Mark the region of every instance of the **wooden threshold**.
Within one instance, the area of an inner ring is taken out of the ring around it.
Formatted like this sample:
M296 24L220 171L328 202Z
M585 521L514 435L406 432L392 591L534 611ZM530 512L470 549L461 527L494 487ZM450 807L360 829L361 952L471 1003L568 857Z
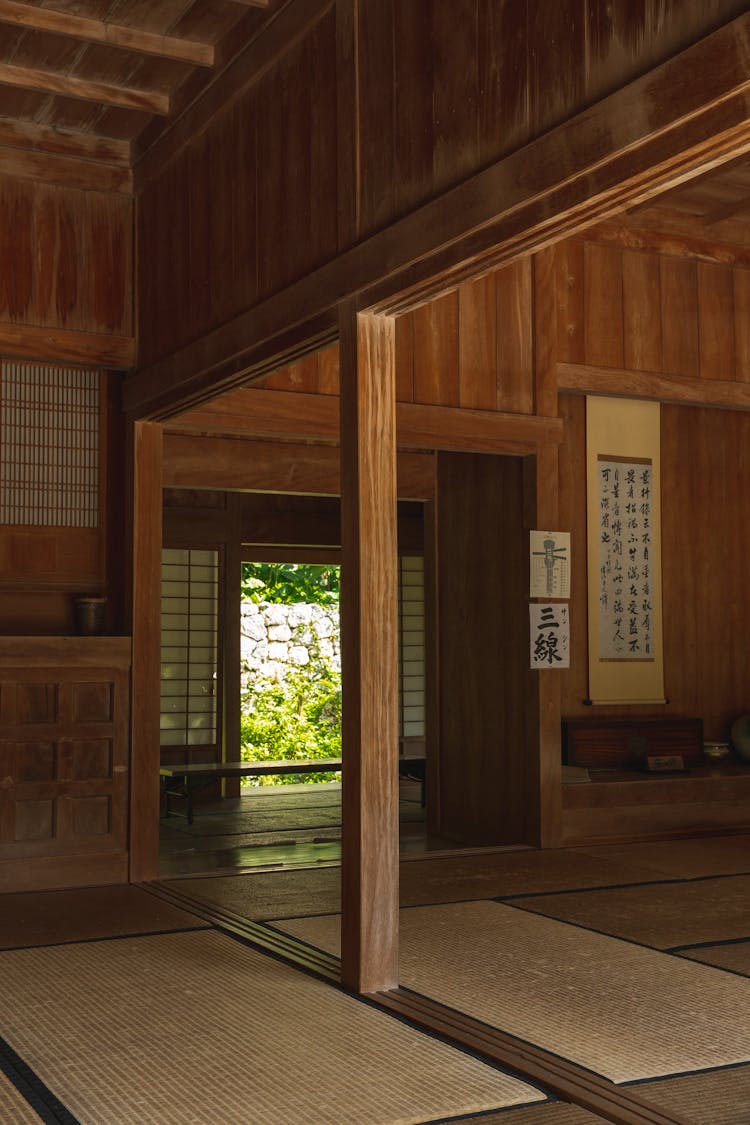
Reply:
M604 1077L544 1049L413 991L399 987L389 991L361 995L343 987L340 977L340 960L268 925L254 922L214 904L161 883L140 883L142 889L200 917L261 951L326 980L354 996L453 1046L469 1051L476 1056L543 1088L562 1100L580 1107L615 1125L697 1125L651 1104L632 1089L616 1085Z

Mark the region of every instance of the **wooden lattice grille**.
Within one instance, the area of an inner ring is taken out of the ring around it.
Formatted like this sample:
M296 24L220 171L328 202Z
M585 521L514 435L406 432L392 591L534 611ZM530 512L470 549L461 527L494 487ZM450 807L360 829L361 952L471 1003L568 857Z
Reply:
M401 667L400 690L400 718L401 734L406 738L425 737L425 671L424 600L424 563L423 558L403 556L400 560L399 584L400 590L400 647Z
M0 365L0 524L97 528L99 513L99 372L3 361Z

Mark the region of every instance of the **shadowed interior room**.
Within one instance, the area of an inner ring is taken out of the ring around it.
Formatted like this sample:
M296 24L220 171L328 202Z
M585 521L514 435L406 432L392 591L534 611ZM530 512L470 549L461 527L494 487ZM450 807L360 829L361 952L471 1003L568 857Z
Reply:
M422 1125L473 1120L512 1125L750 1125L750 710L747 498L750 486L750 10L733 0L0 0L0 1095L0 1121L97 1124ZM249 635L257 653L306 665L321 650L340 668L341 736L326 755L247 753ZM340 567L335 629L309 642L311 611L249 623L243 571L250 563Z

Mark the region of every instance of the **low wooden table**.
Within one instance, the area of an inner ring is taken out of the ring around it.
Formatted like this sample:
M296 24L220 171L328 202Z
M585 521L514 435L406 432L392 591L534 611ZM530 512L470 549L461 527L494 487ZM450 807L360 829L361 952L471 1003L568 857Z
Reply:
M247 776L271 776L340 771L343 762L339 759L288 760L272 762L231 762L195 763L184 765L164 765L160 769L162 816L177 815L186 817L188 824L192 824L194 817L194 793L219 779ZM398 757L399 777L412 778L421 782L421 803L425 806L425 790L426 760L424 756L409 755ZM172 795L186 798L186 812L175 812L169 808L169 800ZM170 780L179 782L176 786L169 786Z

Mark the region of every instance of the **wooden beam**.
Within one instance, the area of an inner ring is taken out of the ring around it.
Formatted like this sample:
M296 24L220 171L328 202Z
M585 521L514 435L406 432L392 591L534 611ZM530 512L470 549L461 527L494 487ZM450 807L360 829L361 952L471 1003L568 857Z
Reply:
M311 445L217 437L197 437L185 434L164 433L164 487L197 488L311 495L338 495L340 490L339 453L335 446ZM434 458L431 453L403 452L398 455L398 494L400 499L429 500L434 492Z
M741 410L750 410L750 384L737 382L664 375L647 372L562 363L557 365L559 392L650 399L666 403Z
M342 983L362 994L389 989L398 985L398 910L398 624L395 413L395 321L359 313L350 302L341 312L341 482L342 578L341 603L342 701L342 892L341 949Z
M166 427L170 432L219 433L246 436L339 442L339 396L249 388L242 388L231 392L171 420ZM400 447L481 452L529 452L540 444L559 444L564 436L560 419L479 410L406 403L396 403L397 442Z
M0 174L34 180L43 183L53 183L86 190L112 191L127 194L132 193L132 174L129 168L121 167L86 159L79 159L61 155L31 151L25 149L0 145Z
M680 219L664 218L663 226L660 217L663 213L658 209L652 213L639 213L620 222L610 221L597 224L585 230L580 237L582 241L616 246L626 249L639 250L683 258L690 258L750 269L750 248L722 242L714 236L706 238L702 224L683 213ZM669 212L670 216L676 216L677 212Z
M133 468L132 622L131 757L130 882L150 881L158 877L160 725L159 712L160 688L160 605L162 530L162 433L159 424L137 422L133 428L132 464Z
M135 360L135 342L133 338L91 333L75 330L38 328L34 326L0 323L0 354L10 357L100 366L120 370L132 368Z
M166 116L169 112L169 98L159 93L81 79L68 75L0 62L0 84L100 103L121 108L138 110Z
M210 44L157 34L100 20L43 8L13 0L0 0L0 22L31 30L46 31L94 43L102 43L140 53L191 63L200 66L212 66L214 61L214 49Z
M101 162L130 170L130 143L85 133L60 130L31 122L2 120L0 124L0 144L6 147L77 158L84 160Z
M335 310L341 298L356 294L359 307L394 313L424 302L470 276L476 276L631 206L655 197L659 192L750 150L750 83L746 63L750 48L750 14L746 13L665 63L426 204L193 343L137 373L126 388L125 409L139 416L163 417L207 394L235 386L255 372L255 356L275 353L274 338L309 322L335 324Z

